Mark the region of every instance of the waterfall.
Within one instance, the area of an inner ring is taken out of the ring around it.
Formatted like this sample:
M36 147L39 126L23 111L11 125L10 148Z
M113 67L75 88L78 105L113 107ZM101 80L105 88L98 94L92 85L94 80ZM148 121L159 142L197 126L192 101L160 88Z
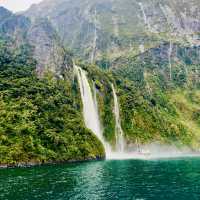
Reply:
M122 128L121 129L121 124L120 113L118 100L115 89L113 84L111 85L112 87L114 102L114 108L115 120L116 126L115 124L116 138L116 151L120 153L123 153L125 148L124 134Z
M147 16L145 12L144 5L143 6L142 2L140 2L138 3L142 12L144 21L145 22L145 26L146 24L147 26L149 30L149 31L153 32L153 31L150 24Z
M173 49L173 45L171 41L170 42L168 53L168 57L169 67L170 73L169 71L170 77L170 82L172 79L172 69L171 58Z
M101 130L101 125L99 117L98 108L98 104L96 98L96 88L94 91L94 95L93 97L92 91L85 71L79 67L75 65L74 66L75 72L78 78L79 85L81 94L81 97L83 105L83 112L84 120L86 127L92 131L98 138L102 143L104 146L106 152L106 156L109 156L111 149L108 143L104 140L103 133L102 128Z
M94 60L96 55L94 54L96 54L97 40L98 39L97 32L97 26L96 28L97 24L97 13L95 8L95 10L94 13L95 11L94 18L94 36L92 48L91 57L91 62L92 64Z
M119 24L117 16L113 16L112 18L113 24L113 30L115 31L113 31L115 36L118 37L119 37Z
M98 102L96 96L96 89L94 84L91 88L88 80L86 71L75 65L74 64L74 69L77 76L80 89L82 104L83 102L83 112L84 120L86 127L92 131L98 138L104 146L106 154L106 159L134 159L132 158L139 159L150 159L150 158L162 156L161 149L156 147L157 146L153 144L147 145L142 145L136 144L137 146L133 145L128 147L126 147L126 143L124 139L124 135L123 131L121 127L121 122L120 115L119 104L116 92L113 83L112 87L114 102L114 109L113 111L115 115L116 126L115 130L116 138L116 151L112 151L110 146L104 139L98 112ZM155 154L151 154L152 151ZM125 152L125 146L126 150Z
M139 47L140 53L144 53L145 52L145 48L143 44L140 44Z

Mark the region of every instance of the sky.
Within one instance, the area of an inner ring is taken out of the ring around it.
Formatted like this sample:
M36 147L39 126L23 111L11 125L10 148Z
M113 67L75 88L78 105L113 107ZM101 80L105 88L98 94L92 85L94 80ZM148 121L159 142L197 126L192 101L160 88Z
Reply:
M8 9L14 12L24 11L25 10L29 8L32 4L41 2L43 0L0 0L0 6L6 7Z

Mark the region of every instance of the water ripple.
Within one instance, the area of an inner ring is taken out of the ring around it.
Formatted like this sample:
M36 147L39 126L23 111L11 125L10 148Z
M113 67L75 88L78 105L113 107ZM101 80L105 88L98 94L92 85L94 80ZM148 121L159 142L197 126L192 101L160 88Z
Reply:
M176 200L174 199L184 200L189 199L200 200L200 159L194 158L196 159L189 158L191 159L168 160L158 161L141 161L137 160L115 161L107 161L76 164L54 166L40 167L29 169L20 169L0 170L0 199L3 200L42 200L46 199L51 200L116 200L158 200Z

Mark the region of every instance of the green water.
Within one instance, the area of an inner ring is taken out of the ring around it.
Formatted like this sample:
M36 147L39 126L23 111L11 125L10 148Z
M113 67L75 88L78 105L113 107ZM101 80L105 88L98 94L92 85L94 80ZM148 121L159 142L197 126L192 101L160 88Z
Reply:
M131 160L123 161L106 161L77 164L38 167L27 169L12 169L0 170L0 200L72 200L83 199L92 200L112 200L116 199L129 200L146 200L150 199L161 200L165 199L174 200L200 200L200 159L176 159L178 160L142 161Z

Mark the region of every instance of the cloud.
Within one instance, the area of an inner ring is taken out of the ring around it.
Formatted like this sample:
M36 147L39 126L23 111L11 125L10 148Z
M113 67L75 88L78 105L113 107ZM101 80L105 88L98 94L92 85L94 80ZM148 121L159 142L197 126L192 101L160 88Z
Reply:
M0 0L0 6L2 6L8 9L13 11L14 12L23 11L29 8L32 4L41 2L43 0Z

